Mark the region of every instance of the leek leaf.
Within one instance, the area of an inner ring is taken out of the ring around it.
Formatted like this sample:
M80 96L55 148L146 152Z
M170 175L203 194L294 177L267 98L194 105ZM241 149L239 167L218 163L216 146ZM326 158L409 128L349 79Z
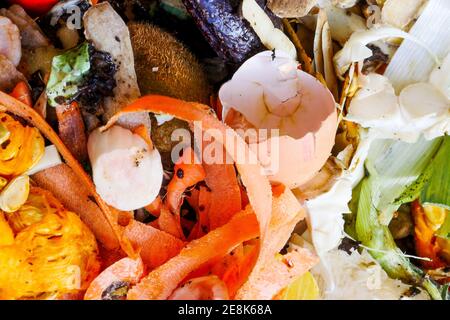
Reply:
M396 199L394 203L397 205L401 205L407 203L409 203L417 199L420 195L423 189L429 181L433 173L433 166L429 165L419 177L418 179L409 186L406 189L401 195L400 197Z
M450 291L449 293L450 284L446 284L442 286L441 291L442 299L445 300L450 300Z
M344 229L345 233L353 239L357 239L358 238L356 232L355 226L356 222L356 216L360 195L360 194L362 183L360 182L352 191L352 196L351 200L349 204L350 213L344 214L344 218L345 222Z
M432 167L433 171L429 181L420 194L420 202L424 205L430 205L441 206L449 210L450 210L450 136L446 136L433 162Z
M382 224L387 226L393 217L393 214L404 201L419 193L417 187L424 184L429 173L424 173L438 150L442 142L442 137L429 141L422 138L413 144L399 141L389 140L376 140L372 145L365 165L372 179L373 191L373 204L380 213L380 220ZM419 179L422 175L423 179Z
M428 168L442 143L442 137L431 141L420 139L417 143L409 144L404 142L389 140L379 140L374 142L365 163L368 176L362 180L357 209L355 228L357 240L367 247L370 253L380 264L390 277L402 280L403 282L422 287L428 292L433 299L441 299L442 295L439 286L426 276L422 270L413 265L397 246L388 227L389 222L393 213L400 205L404 201L418 194L417 187L426 183L429 169Z

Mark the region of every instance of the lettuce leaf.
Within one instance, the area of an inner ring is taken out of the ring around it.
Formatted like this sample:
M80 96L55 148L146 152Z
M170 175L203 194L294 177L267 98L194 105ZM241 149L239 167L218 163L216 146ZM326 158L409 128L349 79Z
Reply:
M420 193L420 202L424 205L430 204L428 205L440 206L450 210L450 171L449 167L450 163L450 136L445 136L442 145L431 166L432 173L428 182Z
M89 44L86 42L75 48L68 51L63 54L54 57L52 63L52 68L48 83L46 88L49 104L54 107L67 101L74 97L78 91L78 86L89 72L91 66L89 52Z

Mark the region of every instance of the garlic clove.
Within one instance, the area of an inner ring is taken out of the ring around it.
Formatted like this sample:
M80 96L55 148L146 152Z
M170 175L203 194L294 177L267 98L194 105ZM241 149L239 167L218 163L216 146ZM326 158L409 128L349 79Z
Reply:
M128 211L138 209L150 204L158 196L161 186L163 178L163 171L160 154L157 149L151 149L143 139L129 130L116 125L103 132L98 129L92 132L88 140L88 152L92 167L93 175L93 179L98 193L108 204L120 210Z

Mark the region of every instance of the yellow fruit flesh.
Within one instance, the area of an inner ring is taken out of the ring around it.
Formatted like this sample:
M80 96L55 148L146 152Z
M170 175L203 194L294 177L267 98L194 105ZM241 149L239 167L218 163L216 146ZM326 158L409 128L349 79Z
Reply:
M98 250L95 238L91 232L83 223L77 215L64 209L60 203L49 193L39 188L32 188L29 199L20 210L6 217L10 230L16 232L14 242L11 244L11 238L7 239L0 238L3 245L0 245L0 299L20 299L51 298L58 297L66 293L74 293L86 288L92 279L98 274L100 266L98 258ZM0 230L2 227L2 219L0 221ZM4 222L2 228L7 229Z

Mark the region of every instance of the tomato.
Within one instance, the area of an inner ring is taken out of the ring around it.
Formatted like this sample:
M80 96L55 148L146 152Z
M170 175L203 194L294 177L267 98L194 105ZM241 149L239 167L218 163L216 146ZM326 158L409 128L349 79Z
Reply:
M57 0L9 0L10 4L18 4L22 6L28 13L35 15L41 15L46 13L59 1Z

